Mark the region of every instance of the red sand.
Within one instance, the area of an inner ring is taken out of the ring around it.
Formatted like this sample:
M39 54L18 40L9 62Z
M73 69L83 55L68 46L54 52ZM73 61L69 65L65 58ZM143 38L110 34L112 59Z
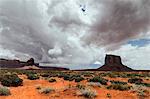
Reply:
M63 91L66 86L70 85L74 86L78 83L73 82L65 81L62 79L60 79L56 78L57 82L51 83L46 80L41 80L43 79L37 80L30 80L26 79L26 76L22 75L23 76L19 76L23 79L23 86L15 87L10 87L11 95L9 96L0 96L0 99L84 99L83 97L75 95L76 91L77 90L71 90ZM93 88L97 91L98 95L95 99L108 99L107 97L107 93L111 94L112 98L110 99L136 99L138 98L136 94L137 93L132 93L129 91L124 91L112 90L108 90L105 88L101 88L95 87L97 88ZM43 94L39 93L37 89L36 90L36 85L38 85L50 87L55 89L57 91L44 95L46 94ZM114 80L127 81L127 79L125 78L106 78L109 80ZM84 81L81 83L85 84L86 82ZM148 97L144 99L148 99L150 97Z

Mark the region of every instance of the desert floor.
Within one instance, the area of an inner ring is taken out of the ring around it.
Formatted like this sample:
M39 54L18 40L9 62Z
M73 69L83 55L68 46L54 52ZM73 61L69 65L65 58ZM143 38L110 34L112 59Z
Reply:
M110 85L112 83L108 82L108 85L94 86L88 86L88 84L87 80L84 80L80 82L70 81L64 80L63 78L53 77L52 78L56 79L56 82L50 82L43 77L40 76L40 78L35 80L31 80L27 79L27 76L23 74L24 75L19 75L18 74L19 78L23 79L23 84L22 86L14 87L9 87L11 92L11 95L7 96L0 96L0 99L88 99L83 96L81 96L79 91L80 90L76 89L76 85L79 84L85 85L87 87L91 88L91 89L96 91L97 95L94 99L150 99L150 95L148 92L145 97L139 97L137 94L137 92L134 92L130 90L124 91L115 90L111 89L107 89L106 86ZM38 86L54 88L52 89L56 90L52 92L47 94L40 93L36 87ZM128 82L128 78L123 78L119 77L113 78L109 77L105 76L107 77L102 77L108 80L111 80ZM146 83L150 83L150 79L148 77L147 80L143 78L143 81ZM148 91L149 89L150 91L150 87L146 87ZM127 84L132 85L134 84L129 84L129 83ZM108 95L109 93L109 97Z

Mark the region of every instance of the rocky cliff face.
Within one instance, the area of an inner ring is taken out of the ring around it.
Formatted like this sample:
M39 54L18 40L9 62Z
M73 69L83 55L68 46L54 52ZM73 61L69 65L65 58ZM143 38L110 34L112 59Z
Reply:
M105 63L102 67L98 68L98 70L109 71L132 71L132 69L122 64L121 57L120 56L112 55L106 55L105 59Z
M110 55L106 55L105 60L105 65L122 65L121 58L120 56Z

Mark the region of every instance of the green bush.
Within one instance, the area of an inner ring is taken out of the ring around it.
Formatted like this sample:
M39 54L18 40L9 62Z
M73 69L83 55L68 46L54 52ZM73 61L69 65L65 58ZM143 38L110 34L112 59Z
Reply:
M79 82L84 80L84 78L82 77L78 77L74 78L75 80L75 82Z
M118 84L112 84L108 86L107 89L111 89L123 91L125 90L129 90L131 87L132 86Z
M79 75L75 75L67 74L62 74L58 76L60 77L58 78L62 78L62 76L64 80L72 81L75 80L75 82L79 82L85 79Z
M45 73L40 75L43 77L49 77L49 74Z
M110 80L111 84L120 84L124 85L128 83L126 82L116 81L112 80L111 82Z
M34 80L39 79L39 76L36 74L28 74L27 77L27 79Z
M93 78L88 81L91 82L98 82L102 84L103 85L107 85L108 80L100 77L93 77Z
M129 84L130 83L133 83L138 84L143 82L144 81L140 78L130 78L132 79L128 79Z
M23 84L23 80L18 77L18 76L14 74L12 75L3 75L3 77L1 79L1 84L4 86L10 87L11 86L15 87L20 86Z
M34 74L38 74L36 72L32 71L24 71L23 74L27 75Z
M72 76L68 75L64 75L63 79L64 77L64 81L65 80L73 81L74 79Z
M0 87L0 96L7 96L11 94L9 89L6 87Z
M53 79L48 79L49 82L56 82L56 80L52 78Z
M136 83L137 85L141 85L146 87L150 87L150 83Z

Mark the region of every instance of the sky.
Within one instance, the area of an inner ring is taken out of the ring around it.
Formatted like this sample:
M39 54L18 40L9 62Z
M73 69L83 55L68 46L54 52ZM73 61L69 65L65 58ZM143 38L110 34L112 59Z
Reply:
M124 64L134 69L150 69L150 29L150 0L0 0L0 58L27 60L32 56L36 62L47 62L53 64L68 64L72 68L88 68L89 64L98 64L100 66L104 64L104 59L106 54L112 54L121 56ZM97 66L91 65L91 68L97 68Z

